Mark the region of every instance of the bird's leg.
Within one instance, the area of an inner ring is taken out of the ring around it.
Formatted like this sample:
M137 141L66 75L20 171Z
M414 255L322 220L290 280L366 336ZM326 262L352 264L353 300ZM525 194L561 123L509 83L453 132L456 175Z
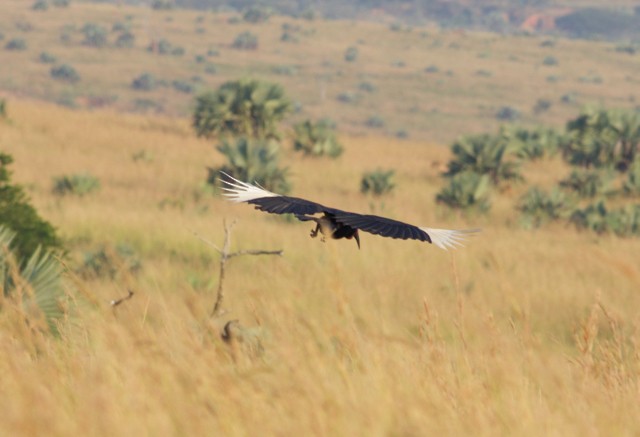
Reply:
M318 222L315 229L311 230L310 235L312 238L316 238L320 229L320 225Z

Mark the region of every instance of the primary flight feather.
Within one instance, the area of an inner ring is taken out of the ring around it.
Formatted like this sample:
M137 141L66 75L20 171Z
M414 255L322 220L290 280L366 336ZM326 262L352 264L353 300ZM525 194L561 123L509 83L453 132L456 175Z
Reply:
M319 231L323 236L328 236L334 239L354 238L360 248L359 230L373 234L398 239L412 239L431 243L442 249L459 246L468 235L479 231L477 229L461 230L436 229L416 226L384 217L354 213L324 206L318 203L299 198L281 195L268 191L259 186L240 181L224 173L224 178L219 179L227 186L223 186L224 195L233 202L253 204L258 210L276 214L292 214L301 221L312 221L316 223L316 228L311 231L311 236L316 237Z

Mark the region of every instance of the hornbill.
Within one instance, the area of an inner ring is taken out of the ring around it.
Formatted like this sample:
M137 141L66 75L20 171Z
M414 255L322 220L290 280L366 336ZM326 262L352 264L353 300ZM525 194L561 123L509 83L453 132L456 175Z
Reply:
M259 186L240 181L222 172L225 178L219 180L228 186L223 186L224 194L229 200L239 203L244 202L255 205L256 209L270 213L281 214L293 214L298 220L316 222L316 227L310 232L313 239L321 232L323 242L326 235L334 239L346 238L350 239L354 238L360 248L359 230L386 237L405 240L410 239L425 241L445 250L450 247L460 245L469 234L480 231L478 229L458 230L437 229L424 227L419 227L380 216L358 214L324 206L318 203L299 198L281 195L270 192Z

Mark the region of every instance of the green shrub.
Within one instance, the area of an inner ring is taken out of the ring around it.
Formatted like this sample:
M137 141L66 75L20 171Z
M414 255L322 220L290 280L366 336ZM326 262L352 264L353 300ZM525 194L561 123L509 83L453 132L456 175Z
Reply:
M84 39L83 44L94 47L102 47L106 46L107 42L107 37L108 33L107 29L103 27L93 23L87 23L82 27L82 32L84 35Z
M134 47L135 43L135 36L132 32L126 31L118 36L115 42L116 47L121 48L130 48Z
M158 85L158 81L156 80L155 76L149 73L144 73L133 80L131 86L134 89L144 91L150 91L156 89Z
M42 63L48 64L52 64L56 62L57 60L56 56L53 55L47 52L42 52L39 56L39 61Z
M531 187L520 199L517 205L517 209L523 214L522 221L523 225L528 228L536 228L545 223L568 217L573 206L574 202L561 191L557 189L553 189L549 194L536 187Z
M242 79L242 80L226 82L217 91L207 92L197 97L193 118L193 125L198 136L212 137L218 135L231 135L246 136L256 138L278 138L277 125L291 109L291 103L285 95L284 90L280 85L256 80Z
M271 15L271 11L267 8L260 6L255 5L246 9L243 14L242 19L247 22L252 23L261 23L267 21Z
M190 94L194 92L194 88L193 84L190 83L182 80L173 80L172 82L172 86L175 90L186 94Z
M131 274L137 274L142 268L142 262L132 247L126 244L119 244L114 248L107 246L102 246L95 250L85 252L82 265L78 268L77 273L82 277L86 279L104 278L111 279L115 279L119 273L125 272Z
M48 10L49 6L47 2L44 0L38 0L34 2L32 6L32 10L39 11L44 11Z
M258 47L258 37L254 34L248 31L246 31L239 34L232 43L232 47L236 49L243 50L256 50Z
M334 158L340 156L343 151L343 147L338 141L336 137L334 123L329 120L324 119L314 123L309 120L299 123L294 126L295 137L294 138L294 150L303 152L305 155L314 156L328 156Z
M448 184L436 196L437 201L455 209L473 209L482 212L488 211L490 207L489 196L490 179L487 175L483 175L473 172L462 172L454 175L448 179Z
M63 64L61 65L52 67L50 71L50 76L55 79L66 82L71 83L75 83L79 81L80 77L75 68L67 64Z
M628 196L640 196L640 159L636 159L634 163L629 169L626 180L623 185L623 192Z
M359 55L359 51L357 47L351 46L346 49L344 56L345 61L350 62L355 62L357 59Z
M558 65L558 59L553 56L546 56L543 60L543 64L546 66L554 66Z
M640 204L626 206L616 210L609 210L604 202L600 201L599 203L588 205L587 208L575 210L571 216L571 222L575 224L579 229L588 229L600 233L614 233L620 236L640 235Z
M279 144L272 140L258 140L241 137L234 140L224 140L216 149L225 156L227 163L220 168L209 168L207 183L218 186L218 179L222 177L221 171L239 180L257 183L268 190L285 195L290 189L290 185L287 179L288 169L279 166Z
M368 118L365 123L367 127L374 128L381 128L385 126L385 120L380 116L375 115Z
M560 181L559 185L564 188L569 190L584 198L591 198L603 195L611 194L610 186L613 179L613 175L604 171L592 170L574 170L568 177Z
M0 98L0 119L6 119L7 117L7 104L5 99L4 98Z
M14 38L10 40L9 40L5 46L6 51L7 50L14 51L23 51L27 49L27 44L25 40L21 38Z
M375 196L379 196L390 193L395 187L394 176L395 178L395 170L387 170L377 169L377 170L366 172L362 176L360 184L360 191L364 194L371 194Z
M500 129L500 135L508 142L507 149L519 158L529 160L534 160L555 155L564 143L565 137L556 130L548 128L527 129L519 127L505 126Z
M60 248L61 243L53 226L41 218L30 202L22 187L10 183L11 173L8 168L13 161L12 156L0 152L0 223L16 233L12 246L18 260L24 260L31 256L39 246L46 250Z
M451 147L454 157L448 164L447 176L454 176L459 173L475 173L479 175L487 175L495 186L505 182L521 180L518 163L508 157L509 142L504 136L498 135L481 134L464 137L454 143ZM470 182L471 176L466 176Z
M100 187L100 181L94 176L85 173L85 174L64 175L54 178L53 192L58 195L72 195L83 196L98 190Z
M510 106L502 106L496 113L496 118L500 120L507 121L513 121L520 118L520 111Z
M68 7L70 3L70 0L52 0L52 4L57 7Z
M20 293L25 317L31 317L36 307L44 318L49 330L53 333L57 333L58 321L65 315L61 302L65 294L64 282L62 277L63 269L61 263L48 251L39 246L26 257L16 249L15 241L20 235L0 224L0 293L4 296L12 295L17 289L22 289ZM38 323L29 323L30 328L36 327ZM24 289L28 286L28 291Z

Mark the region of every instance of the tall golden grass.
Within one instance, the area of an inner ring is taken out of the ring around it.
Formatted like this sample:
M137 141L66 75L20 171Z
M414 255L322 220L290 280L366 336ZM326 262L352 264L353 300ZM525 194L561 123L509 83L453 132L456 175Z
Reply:
M0 435L500 435L637 435L640 431L637 409L640 398L640 351L637 310L640 306L640 241L582 233L558 225L535 231L520 230L514 210L498 203L490 216L465 218L445 211L433 201L440 184L438 174L449 153L444 146L383 138L346 137L346 154L337 161L306 159L285 150L285 161L291 166L294 194L355 211L370 211L370 200L357 193L361 171L379 166L396 168L399 187L376 211L420 225L460 228L480 225L484 231L456 252L445 252L424 244L385 239L365 234L360 252L354 242L310 240L308 224L287 222L241 205L232 205L202 189L206 166L221 163L211 144L195 138L186 121L100 112L76 112L29 102L9 101L10 121L0 124L0 143L15 158L14 179L27 187L39 211L59 228L69 247L69 314L56 337L32 327L15 300L0 298ZM81 279L73 273L86 249L125 242L133 246L144 262L138 276L123 272L114 279ZM235 220L232 249L284 249L284 257L237 257L228 262L225 288L227 313L216 319L210 318L217 276L217 254L193 233L221 245L224 219ZM55 198L51 193L53 176L86 171L101 179L102 190L82 198ZM240 320L246 336L225 344L219 334L228 320ZM134 161L131 156L142 149L154 158L150 162ZM126 296L130 288L135 295L114 308L108 302ZM530 177L544 181L544 171L534 166Z

